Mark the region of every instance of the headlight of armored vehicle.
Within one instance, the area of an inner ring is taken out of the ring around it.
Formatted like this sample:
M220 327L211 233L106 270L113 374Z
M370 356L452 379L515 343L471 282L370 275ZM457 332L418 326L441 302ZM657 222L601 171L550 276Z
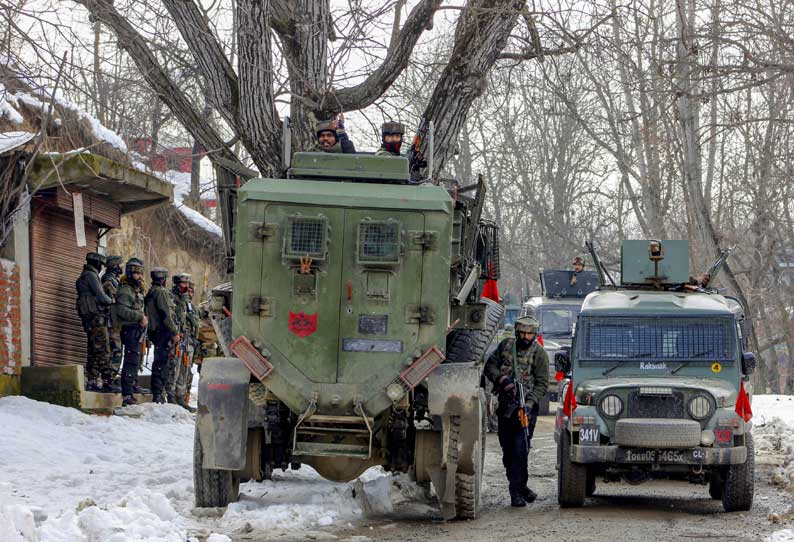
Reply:
M689 401L688 408L690 415L694 418L700 420L707 418L712 414L712 405L710 400L704 395L697 395Z
M599 408L605 416L615 418L622 412L623 406L623 401L618 396L609 394L602 398L599 404Z

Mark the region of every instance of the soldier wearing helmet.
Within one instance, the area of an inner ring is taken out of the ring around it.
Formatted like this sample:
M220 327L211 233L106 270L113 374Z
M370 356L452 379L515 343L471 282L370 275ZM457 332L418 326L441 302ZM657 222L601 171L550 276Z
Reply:
M486 363L483 374L494 383L494 392L498 394L499 405L496 412L499 418L498 425L498 433L511 499L511 506L521 507L534 501L537 496L528 486L528 454L539 410L539 403L548 390L548 356L544 348L536 341L539 324L535 317L525 316L515 320L515 338L507 338L501 341ZM518 384L523 386L525 397L525 406L529 421L527 434L522 426L519 417Z
M158 403L166 403L166 396L167 384L174 369L175 360L173 356L174 345L178 344L180 339L178 328L174 318L175 307L172 297L166 288L166 283L168 276L168 270L158 266L150 271L152 286L146 296L145 300L146 312L148 319L148 336L154 347L154 359L152 367L151 387L154 401Z
M134 256L126 262L124 274L119 281L114 310L114 323L119 329L120 340L124 347L124 357L121 370L121 378L122 406L134 405L137 401L133 394L142 392L137 383L142 356L145 352L144 342L148 321L145 311L145 285L142 277L143 273L144 261Z
M579 273L583 272L585 267L585 263L584 259L580 256L576 256L572 262L573 270L571 274L570 285L573 286L577 283L577 278Z
M109 325L110 350L111 354L111 364L115 373L118 373L122 359L122 346L120 338L120 329L115 320L116 295L120 283L119 279L123 272L121 267L122 257L117 255L106 256L106 268L102 278L102 285L105 292L113 301L109 311L110 316Z
M77 297L77 310L87 335L86 386L87 391L117 392L114 382L115 376L110 360L110 348L108 327L109 313L109 308L113 301L104 291L99 277L99 273L105 264L105 256L95 252L86 254L86 261L81 274L76 283Z
M379 156L400 156L401 148L405 132L403 124L399 122L390 121L382 123L382 142L381 147L374 153Z
M189 370L189 358L192 353L188 315L190 302L188 295L190 275L186 273L178 273L171 278L173 283L171 294L175 308L174 315L176 324L179 329L180 337L180 345L173 364L173 372L169 376L166 386L167 399L169 403L175 403L188 409L185 401L186 393L184 389L186 378L185 370Z
M349 139L344 126L344 117L341 112L336 119L318 122L316 131L318 151L334 153L339 153L352 154L356 152L354 143Z

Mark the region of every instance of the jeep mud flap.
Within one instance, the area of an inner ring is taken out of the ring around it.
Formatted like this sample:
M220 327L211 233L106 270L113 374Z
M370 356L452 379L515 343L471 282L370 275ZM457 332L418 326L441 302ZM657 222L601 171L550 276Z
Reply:
M203 363L200 375L197 413L196 422L203 451L203 469L240 470L245 467L248 426L248 391L251 374L245 365L237 358L206 358Z
M479 389L481 365L474 363L441 364L427 378L429 411L431 415L440 416L442 423L441 446L435 445L440 452L433 460L428 457L423 457L422 470L425 470L433 484L441 506L443 519L452 519L457 515L456 504L456 473L473 474L480 467L475 465L478 457L474 449L480 445L482 408Z

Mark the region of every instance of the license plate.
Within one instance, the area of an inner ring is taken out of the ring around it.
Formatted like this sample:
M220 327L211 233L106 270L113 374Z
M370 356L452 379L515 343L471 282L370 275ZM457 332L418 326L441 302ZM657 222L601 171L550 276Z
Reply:
M593 426L585 425L580 428L579 433L579 445L596 445L600 444L600 432L598 426Z
M632 463L651 463L674 464L694 464L703 463L706 458L706 453L703 449L675 450L658 450L636 449L624 449L620 448L618 452L617 460L621 462Z

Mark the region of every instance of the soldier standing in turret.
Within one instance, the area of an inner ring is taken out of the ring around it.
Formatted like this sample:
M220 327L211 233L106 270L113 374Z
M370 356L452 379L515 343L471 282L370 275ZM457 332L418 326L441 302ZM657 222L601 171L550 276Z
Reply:
M120 330L120 338L124 348L124 357L122 371L121 385L123 398L122 406L135 405L136 401L133 394L136 393L138 372L139 373L148 320L145 314L145 286L142 279L144 262L137 258L131 258L126 263L124 275L121 279L116 294L115 321Z
M171 363L173 356L173 346L179 342L179 330L174 319L174 302L165 285L168 277L168 269L159 267L151 270L152 287L146 295L145 300L146 314L148 318L148 336L154 347L154 359L152 367L151 387L154 401L160 403L166 403L166 385L169 379L169 373L173 371Z
M349 138L344 127L344 116L340 113L335 120L322 121L318 123L316 131L317 139L317 147L315 150L332 153L337 153L352 154L356 152L354 143Z
M108 329L109 308L113 301L104 291L99 277L99 273L105 263L105 257L98 253L92 252L86 255L86 263L80 276L76 282L77 298L77 309L87 336L86 387L87 391L96 391L116 393L118 389L113 385L114 375L110 362L110 349Z
M501 341L486 363L484 370L486 377L493 382L495 391L499 394L499 404L496 413L499 417L498 426L498 436L503 455L503 463L508 481L511 500L511 506L521 507L534 501L537 496L528 486L528 454L539 410L539 403L548 390L548 356L545 350L536 340L539 324L537 320L531 317L526 316L515 320L515 338L507 338ZM523 385L525 396L525 410L530 420L526 431L521 424L519 415L518 384Z
M115 312L117 291L119 287L120 282L119 278L122 273L121 263L123 257L116 255L112 255L106 257L106 268L102 278L103 291L114 301L109 310L110 317L108 326L109 331L111 362L115 375L118 375L122 360L122 345L120 335L120 327L116 320Z

